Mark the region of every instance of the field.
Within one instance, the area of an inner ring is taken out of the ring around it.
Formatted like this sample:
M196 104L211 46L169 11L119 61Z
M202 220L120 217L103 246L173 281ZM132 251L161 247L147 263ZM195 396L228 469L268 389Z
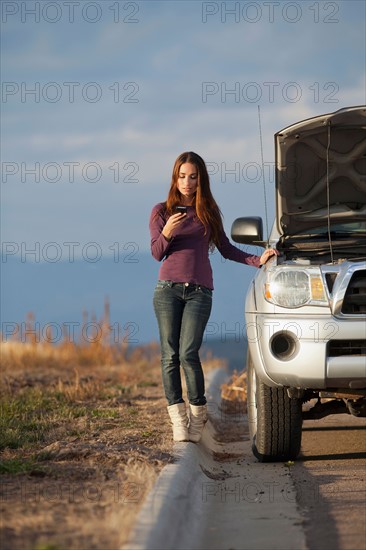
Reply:
M56 346L47 342L7 342L2 344L1 399L0 422L1 538L1 550L45 550L118 549L126 539L145 496L163 467L174 460L172 436L160 380L160 350L156 343L132 349L124 345L110 345L107 333L104 338L88 343L70 343L67 338ZM223 365L220 360L202 358L205 370Z

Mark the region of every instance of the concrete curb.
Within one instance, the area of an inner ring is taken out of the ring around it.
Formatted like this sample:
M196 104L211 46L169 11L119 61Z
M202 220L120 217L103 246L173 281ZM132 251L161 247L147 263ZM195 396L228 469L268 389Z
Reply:
M189 524L190 537L194 542L201 527L200 518L200 512L196 505L201 503L201 494L202 490L200 482L205 477L199 464L206 462L210 458L204 442L206 438L204 436L199 444L191 443L174 443L174 453L177 458L177 462L166 466L160 474L152 490L149 494L139 514L133 530L127 542L123 545L122 550L170 550L174 548L178 549L177 541L184 541L184 548L187 549L187 532L180 533L180 529L186 531L186 525ZM217 369L206 375L208 412L210 416L219 414L217 403L221 385L228 377L228 373L223 369ZM204 432L210 430L208 421L205 428ZM196 504L192 509L192 503Z

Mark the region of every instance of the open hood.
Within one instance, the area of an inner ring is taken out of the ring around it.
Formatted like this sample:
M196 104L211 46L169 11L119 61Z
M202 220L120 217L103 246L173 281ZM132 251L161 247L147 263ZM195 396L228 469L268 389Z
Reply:
M323 227L327 230L329 214L330 224L366 220L366 105L341 109L333 113L315 117L294 124L280 131L275 134L277 218L278 229L282 236L291 236L316 228Z

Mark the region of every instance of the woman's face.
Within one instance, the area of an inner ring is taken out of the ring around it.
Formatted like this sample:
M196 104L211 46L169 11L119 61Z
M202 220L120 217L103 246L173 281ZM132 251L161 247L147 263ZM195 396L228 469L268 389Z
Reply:
M196 166L190 163L185 163L180 166L178 176L177 187L182 196L183 204L191 204L192 202L198 186L198 170Z

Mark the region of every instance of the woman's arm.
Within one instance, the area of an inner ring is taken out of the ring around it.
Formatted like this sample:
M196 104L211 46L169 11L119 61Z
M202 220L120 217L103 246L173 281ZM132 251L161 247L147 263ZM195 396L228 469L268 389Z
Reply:
M162 232L165 226L166 222L163 212L163 204L156 204L152 210L150 218L149 225L151 240L151 249L152 255L157 261L161 261L165 257L166 253L169 248L171 243L171 239L166 238Z
M167 219L165 219L163 205L158 203L153 209L150 218L149 226L151 238L151 251L153 256L156 260L161 261L165 257L167 252L174 237L175 231L176 229L187 215L179 213L174 214Z
M268 261L269 258L275 254L277 255L279 253L277 251L271 248L265 250L261 256L253 255L247 253L241 250L235 246L231 244L228 238L223 231L221 238L220 246L218 248L219 252L221 253L224 258L241 263L257 267L259 267Z
M224 231L223 231L221 235L220 244L217 248L223 257L230 260L240 263L258 267L260 266L260 257L256 255L252 255L245 252L241 250L232 244L230 242Z

